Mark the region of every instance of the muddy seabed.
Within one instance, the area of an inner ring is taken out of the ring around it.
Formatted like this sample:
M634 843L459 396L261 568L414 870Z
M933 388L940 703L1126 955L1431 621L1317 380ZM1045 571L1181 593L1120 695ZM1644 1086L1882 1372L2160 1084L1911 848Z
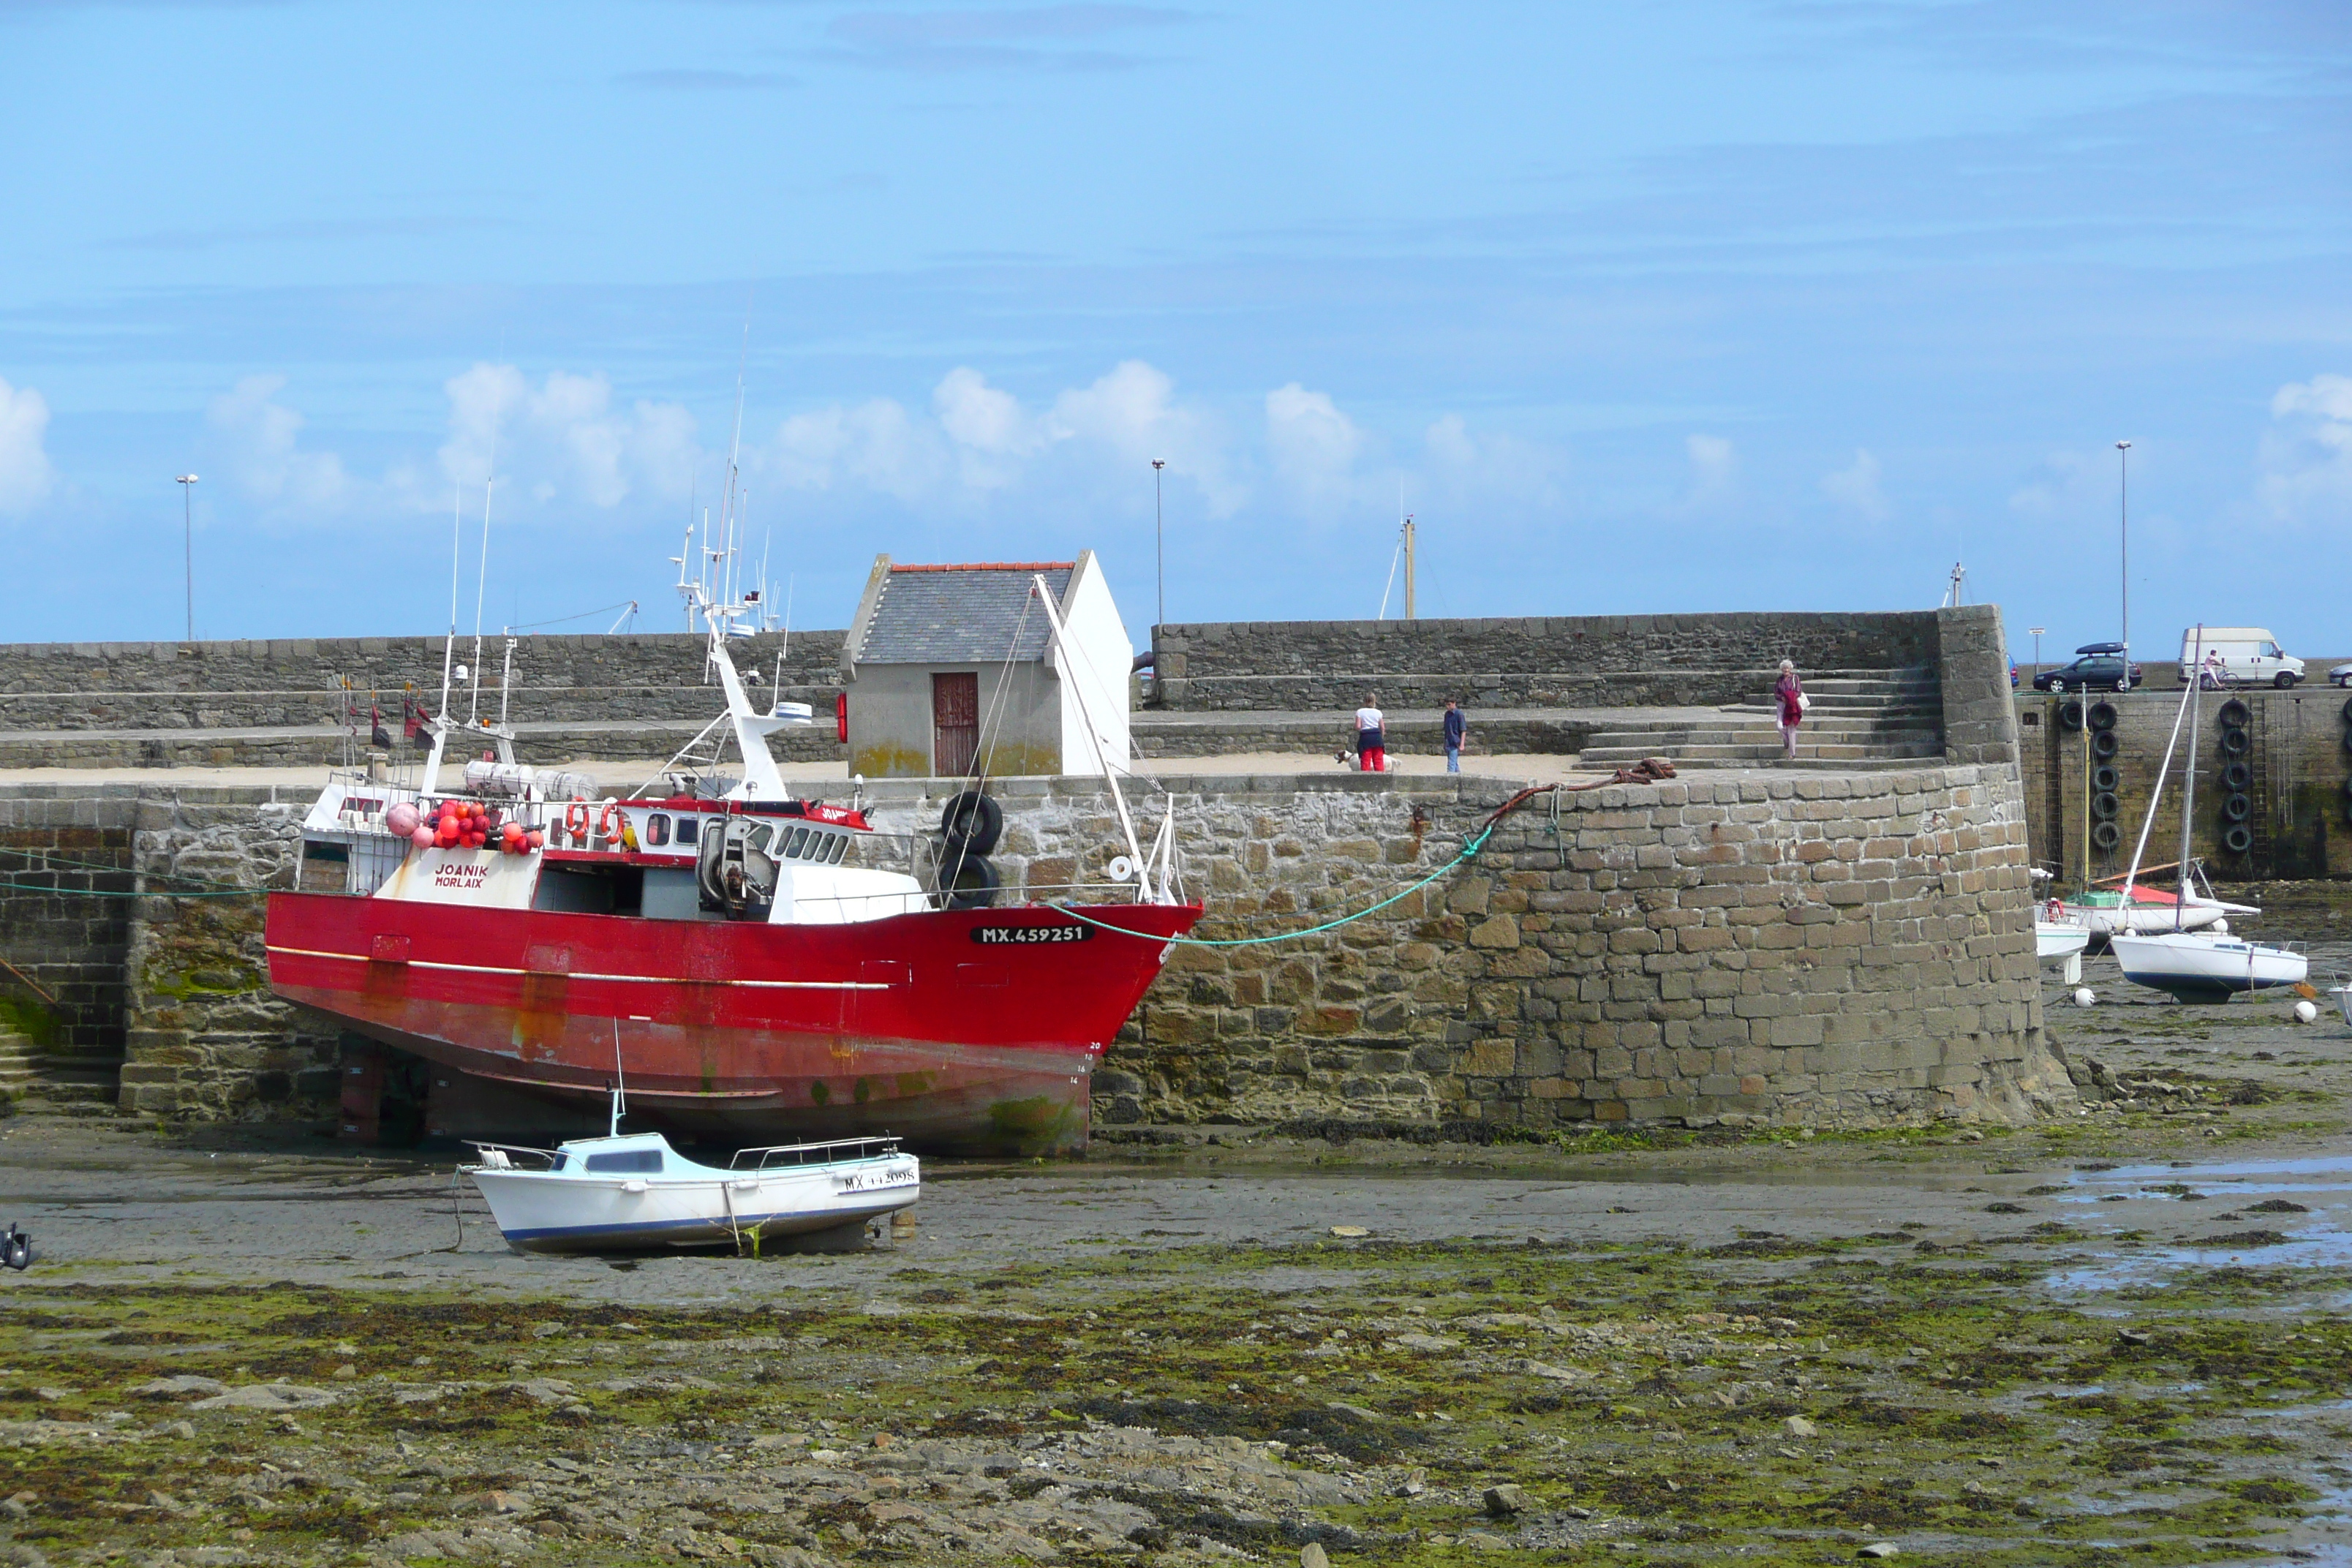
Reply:
M932 1166L916 1221L860 1255L597 1261L514 1257L471 1199L453 1205L449 1157L366 1158L318 1141L199 1139L64 1121L0 1123L0 1209L39 1237L34 1270L0 1277L0 1564L1092 1563L1830 1563L1897 1551L1904 1561L1995 1563L2352 1563L2352 1260L2344 1098L2352 1036L2334 1012L2296 1026L2280 999L2195 1008L2138 999L2096 962L2097 1009L2050 1008L2054 1031L2104 1099L2080 1118L2011 1133L1943 1127L1858 1136L1601 1137L1486 1148L1286 1140L1225 1127L1160 1144L1101 1145L1083 1164Z

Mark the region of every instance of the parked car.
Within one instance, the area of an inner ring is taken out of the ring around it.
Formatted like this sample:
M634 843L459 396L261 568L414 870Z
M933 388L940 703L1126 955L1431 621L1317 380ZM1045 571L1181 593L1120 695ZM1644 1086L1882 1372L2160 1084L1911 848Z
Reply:
M2033 682L2036 690L2129 689L2143 684L2143 668L2136 662L2129 665L2127 676L2122 643L2095 643L2078 648L2078 657L2070 663L2038 672Z
M2198 669L2201 644L2204 684L2209 688L2225 685L2272 685L2283 689L2291 688L2305 678L2305 660L2284 654L2273 636L2264 627L2191 627L2183 632L2180 657L2180 678L2185 684Z
M2327 671L2327 678L2331 684L2340 688L2352 687L2352 662L2333 667Z

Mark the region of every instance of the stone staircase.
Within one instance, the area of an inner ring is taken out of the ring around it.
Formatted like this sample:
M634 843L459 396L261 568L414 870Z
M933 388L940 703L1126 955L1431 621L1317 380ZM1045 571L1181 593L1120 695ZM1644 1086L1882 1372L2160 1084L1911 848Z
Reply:
M0 1027L0 1099L13 1114L103 1116L114 1113L119 1094L120 1063L110 1058L71 1053L47 1052L21 1032Z
M1830 672L1804 679L1812 705L1799 735L1797 765L1829 763L1870 766L1942 757L1941 692L1933 669ZM1769 689L1750 692L1739 702L1714 710L1643 715L1636 710L1594 732L1579 757L1580 767L1597 769L1625 766L1645 756L1665 756L1681 767L1748 767L1775 765L1785 761L1773 698Z

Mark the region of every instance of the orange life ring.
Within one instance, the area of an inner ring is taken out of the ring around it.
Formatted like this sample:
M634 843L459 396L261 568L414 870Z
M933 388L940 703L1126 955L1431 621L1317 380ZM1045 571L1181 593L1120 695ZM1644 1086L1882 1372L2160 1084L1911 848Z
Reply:
M604 804L597 826L598 835L605 839L609 847L618 847L627 821L617 800L608 800Z
M575 800L566 806L564 820L564 828L567 835L579 847L584 847L588 838L591 821L591 808L586 802Z

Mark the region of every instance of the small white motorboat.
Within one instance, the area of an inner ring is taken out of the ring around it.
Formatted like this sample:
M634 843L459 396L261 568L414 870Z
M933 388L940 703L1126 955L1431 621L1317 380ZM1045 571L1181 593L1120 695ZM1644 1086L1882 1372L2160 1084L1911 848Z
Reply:
M2034 922L2038 960L2045 967L2063 966L2068 960L2079 957L2087 948L2092 933L2088 927L2075 921L2038 917Z
M2109 942L2126 979L2142 985L2168 992L2182 1001L2221 999L2234 994L2304 984L2309 974L2307 955L2288 946L2250 942L2236 937L2207 931L2185 931L2137 935L2116 934Z
M740 1252L756 1252L764 1241L857 1226L912 1205L919 1198L919 1163L887 1136L743 1150L724 1168L703 1165L679 1156L658 1132L619 1134L565 1142L553 1151L477 1142L479 1162L460 1166L479 1189L509 1246L525 1252L595 1252L732 1247Z

